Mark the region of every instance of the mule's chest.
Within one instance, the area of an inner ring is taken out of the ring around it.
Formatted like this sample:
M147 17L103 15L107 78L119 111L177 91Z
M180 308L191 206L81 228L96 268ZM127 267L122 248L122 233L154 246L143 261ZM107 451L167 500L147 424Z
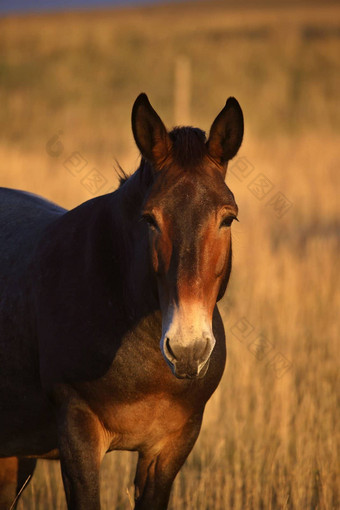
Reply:
M198 382L176 379L173 375L160 355L159 360L160 367L156 368L156 362L148 367L141 368L130 373L123 371L121 366L118 375L113 372L102 385L98 386L98 391L91 399L91 406L99 417L108 435L109 449L124 449L135 450L155 448L167 437L180 431L195 412L199 409L203 410L205 402L199 395Z
M179 380L174 376L164 360L160 352L149 352L146 358L134 353L134 363L127 361L125 348L123 357L118 354L115 361L106 377L91 387L84 397L99 418L104 427L107 437L107 449L112 450L116 449L139 450L158 449L172 435L180 432L193 415L203 411L206 400L203 389L205 385L203 381Z
M158 447L169 436L179 433L192 416L201 414L207 401L215 389L222 374L224 363L224 353L218 341L212 354L209 368L203 379L179 379L174 376L162 355L159 345L160 330L155 334L154 328L148 329L144 324L143 328L138 329L123 339L107 372L101 377L77 388L84 399L99 418L106 432L108 449L125 449L138 450Z
M109 438L109 449L148 450L152 449L156 450L161 449L163 443L170 437L179 433L185 426L193 412L191 406L163 394L156 394L146 396L135 402L131 403L115 403L108 412L105 417L105 425Z

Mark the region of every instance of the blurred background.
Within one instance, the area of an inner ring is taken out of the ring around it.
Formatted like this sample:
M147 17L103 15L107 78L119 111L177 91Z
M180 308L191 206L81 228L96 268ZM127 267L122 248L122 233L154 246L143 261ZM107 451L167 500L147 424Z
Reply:
M3 0L0 4L0 185L29 190L69 208L117 187L116 159L128 174L137 168L139 157L130 128L131 107L138 94L144 90L167 126L190 124L207 130L230 94L236 97L244 110L245 138L239 153L229 165L226 181L235 195L240 211L240 223L233 225L233 274L221 308L227 333L228 363L221 385L208 405L200 438L175 483L170 506L171 510L238 510L259 509L334 510L340 508L339 445L339 265L340 203L339 198L340 88L340 6L338 2L310 0L244 0L169 2L95 2L76 0L70 2ZM105 458L102 473L102 509L130 509L136 454L116 451ZM66 509L58 463L43 461L19 504L19 510Z

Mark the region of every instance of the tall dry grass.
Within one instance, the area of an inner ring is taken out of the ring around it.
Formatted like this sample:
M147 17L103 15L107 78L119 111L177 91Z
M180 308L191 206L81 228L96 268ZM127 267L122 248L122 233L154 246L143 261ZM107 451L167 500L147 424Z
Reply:
M227 182L237 198L241 222L233 227L234 265L232 279L221 307L227 332L228 362L223 381L208 405L202 431L194 450L175 481L170 508L178 510L261 510L334 510L340 507L339 486L339 374L338 311L340 306L339 277L339 202L340 64L339 9L335 4L302 8L294 4L238 9L216 2L191 6L162 7L106 13L61 15L0 20L0 96L0 134L1 184L28 189L70 207L92 196L81 184L82 175L72 176L63 162L76 150L107 179L104 190L115 184L112 162L116 156L128 171L136 168L138 157L130 134L129 118L132 101L144 89L168 125L172 125L174 70L177 55L188 55L192 68L192 123L207 129L228 95L236 95L244 109L246 124L245 142L229 169ZM102 508L129 509L136 455L126 452L108 454L102 468ZM62 509L65 505L58 464L41 462L19 505L19 510ZM292 205L280 219L271 202L279 191ZM53 158L46 152L46 143L61 130L62 152ZM261 199L255 197L258 174L265 176L268 194Z

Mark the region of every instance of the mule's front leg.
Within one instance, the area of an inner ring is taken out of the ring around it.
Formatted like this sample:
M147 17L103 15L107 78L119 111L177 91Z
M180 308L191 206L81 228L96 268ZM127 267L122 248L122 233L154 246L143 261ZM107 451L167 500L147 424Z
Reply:
M199 415L191 419L181 431L164 438L164 442L162 447L157 454L151 451L140 453L137 468L135 480L135 510L167 510L172 484L179 470L182 466L190 452L198 436L203 416Z
M103 431L98 419L85 403L75 400L60 408L58 412L58 425L59 445L62 476L66 495L68 510L100 510L99 474L100 466L105 450L103 439Z

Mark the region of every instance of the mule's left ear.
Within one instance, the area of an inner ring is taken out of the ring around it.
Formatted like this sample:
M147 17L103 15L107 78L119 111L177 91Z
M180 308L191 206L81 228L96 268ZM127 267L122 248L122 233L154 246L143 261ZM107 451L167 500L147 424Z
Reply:
M168 155L171 149L171 141L167 131L161 119L151 105L146 94L142 93L137 98L133 106L132 113L132 129L136 143L143 157L153 164L155 170L158 170Z
M236 98L230 97L227 101L225 106L213 122L207 143L207 147L209 155L220 164L224 166L231 159L235 156L239 149L242 142L244 129L243 114L240 106Z

